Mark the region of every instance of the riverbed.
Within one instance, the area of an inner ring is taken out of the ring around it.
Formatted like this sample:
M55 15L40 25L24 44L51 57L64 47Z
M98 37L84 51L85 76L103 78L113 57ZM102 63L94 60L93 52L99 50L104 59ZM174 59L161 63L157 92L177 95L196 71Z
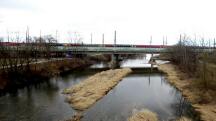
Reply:
M193 118L196 116L190 104L184 99L179 91L169 84L162 73L141 73L134 72L126 77L104 97L83 113L84 116L82 120L85 121L124 121L135 112L144 109L148 109L153 112L157 113L160 120L166 121L174 119L181 116L187 116ZM78 83L97 72L95 68L94 71L89 71L89 68L88 71L72 72L62 76L54 77L48 81L33 86L18 90L17 92L11 93L0 97L0 121L14 121L18 120L25 121L57 121L64 120L70 118L75 114L76 110L72 109L69 104L65 102L65 97L62 93L63 89L64 89ZM143 58L125 60L121 64L121 66L128 67L133 67L134 64L137 67L141 67L140 64L147 64L148 60L146 57L141 57ZM94 65L90 68L97 67L97 65ZM100 65L101 68L105 67Z

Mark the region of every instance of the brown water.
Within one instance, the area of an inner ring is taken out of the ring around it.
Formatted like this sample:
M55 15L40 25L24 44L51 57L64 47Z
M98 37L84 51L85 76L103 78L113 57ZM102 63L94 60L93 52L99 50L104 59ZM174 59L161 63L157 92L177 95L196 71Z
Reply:
M173 119L182 115L186 115L190 117L194 116L193 110L188 102L182 97L181 93L169 84L167 82L162 74L158 73L148 74L140 72L131 74L123 79L118 85L105 96L90 108L85 111L84 114L83 121L124 121L134 112L146 108L152 111L157 113L160 119L165 121ZM90 71L86 72L82 71L84 72L72 73L59 77L55 77L44 83L41 83L27 88L21 89L16 92L5 95L0 97L0 121L57 121L67 119L73 116L75 112L64 100L65 96L61 94L62 90L75 84L97 72ZM130 60L131 63L135 63L134 62Z

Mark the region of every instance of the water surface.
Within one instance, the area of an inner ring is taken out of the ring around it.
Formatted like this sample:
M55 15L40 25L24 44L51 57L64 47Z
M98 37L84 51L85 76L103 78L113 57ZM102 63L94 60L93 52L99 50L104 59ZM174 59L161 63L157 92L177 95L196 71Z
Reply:
M169 84L168 84L163 75L159 74L131 74L125 78L111 91L102 99L93 106L86 111L84 115L83 121L126 121L128 117L132 115L132 113L143 109L148 109L152 111L157 113L160 120L166 120L164 121L172 120L184 115L189 117L193 116L192 108L188 102L182 97L181 93Z
M65 104L65 97L62 93L63 89L80 82L80 80L82 80L92 74L92 73L89 74L85 73L81 74L76 73L61 77L56 77L47 81L44 82L46 83L41 83L33 86L18 90L16 93L11 93L0 97L0 121L57 121L70 118L75 112L66 102Z
M83 121L124 121L135 112L144 109L148 109L152 111L157 113L160 120L169 120L174 119L182 115L192 115L193 113L192 109L189 103L182 97L181 93L172 86L167 83L162 74L158 73L147 74L141 71L138 73L134 72L126 77L115 87L105 96L91 107L84 112ZM0 97L0 121L58 121L62 120L67 119L73 116L76 111L72 108L71 108L69 104L65 102L65 95L62 94L63 89L64 89L78 83L96 72L88 70L88 71L73 72L63 76L54 77L48 81L35 85L21 89L14 93L7 94ZM126 60L121 63L122 67L142 67L149 61L144 58L132 59ZM97 65L93 65L93 67L97 67ZM101 64L100 67L104 67Z

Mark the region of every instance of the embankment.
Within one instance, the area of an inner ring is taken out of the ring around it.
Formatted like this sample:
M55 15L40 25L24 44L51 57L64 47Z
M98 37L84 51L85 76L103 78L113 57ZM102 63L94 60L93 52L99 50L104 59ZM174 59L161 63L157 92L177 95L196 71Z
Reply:
M38 83L44 80L48 79L53 76L57 75L63 72L79 68L83 68L93 63L91 61L87 59L74 58L66 59L58 59L50 61L45 61L40 63L34 64L30 64L30 66L28 69L22 70L21 69L13 72L0 72L0 92L4 92L13 91L19 88L20 88L33 84Z
M88 78L82 82L70 88L64 90L63 93L67 95L67 100L71 105L74 109L80 110L84 110L88 108L92 105L98 100L100 99L110 91L114 86L118 84L118 83L123 77L132 72L131 69L127 68L125 68L121 69L109 70L98 73Z
M161 64L163 65L159 65L159 69L167 74L167 77L168 81L181 91L184 97L188 99L192 104L195 110L200 113L200 116L201 120L206 121L216 121L216 105L214 100L212 100L216 97L210 97L208 96L209 94L208 90L205 90L201 89L193 83L196 81L196 78L191 78L187 76L188 75L180 71L178 67L172 64ZM210 98L207 100L209 101L204 103L203 101L206 98Z

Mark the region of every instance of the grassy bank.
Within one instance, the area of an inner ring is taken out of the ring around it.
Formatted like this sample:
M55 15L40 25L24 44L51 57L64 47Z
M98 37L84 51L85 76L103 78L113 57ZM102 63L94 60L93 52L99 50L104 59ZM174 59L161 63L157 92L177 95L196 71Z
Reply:
M211 90L205 89L202 87L200 85L197 80L196 76L189 76L188 74L181 71L180 70L177 65L171 64L164 64L159 66L159 70L160 70L166 73L168 81L181 91L184 97L188 99L192 104L196 111L200 113L200 116L201 120L208 121L216 121L216 105L215 96L216 96L215 92Z
M83 68L92 63L90 60L86 59L72 58L74 59L62 59L50 61L47 61L35 64L31 64L29 68L30 69L23 70L19 70L11 72L0 72L0 92L4 92L16 90L16 89L24 87L32 84L41 82L61 73L64 72L75 69L80 68L78 69Z
M105 95L116 85L117 85L120 80L125 76L131 72L131 69L127 68L123 68L125 69L121 69L109 70L98 73L88 78L82 82L70 88L64 90L63 94L67 94L67 100L71 105L74 109L80 110L84 110L88 108L92 105L98 100L100 99Z

